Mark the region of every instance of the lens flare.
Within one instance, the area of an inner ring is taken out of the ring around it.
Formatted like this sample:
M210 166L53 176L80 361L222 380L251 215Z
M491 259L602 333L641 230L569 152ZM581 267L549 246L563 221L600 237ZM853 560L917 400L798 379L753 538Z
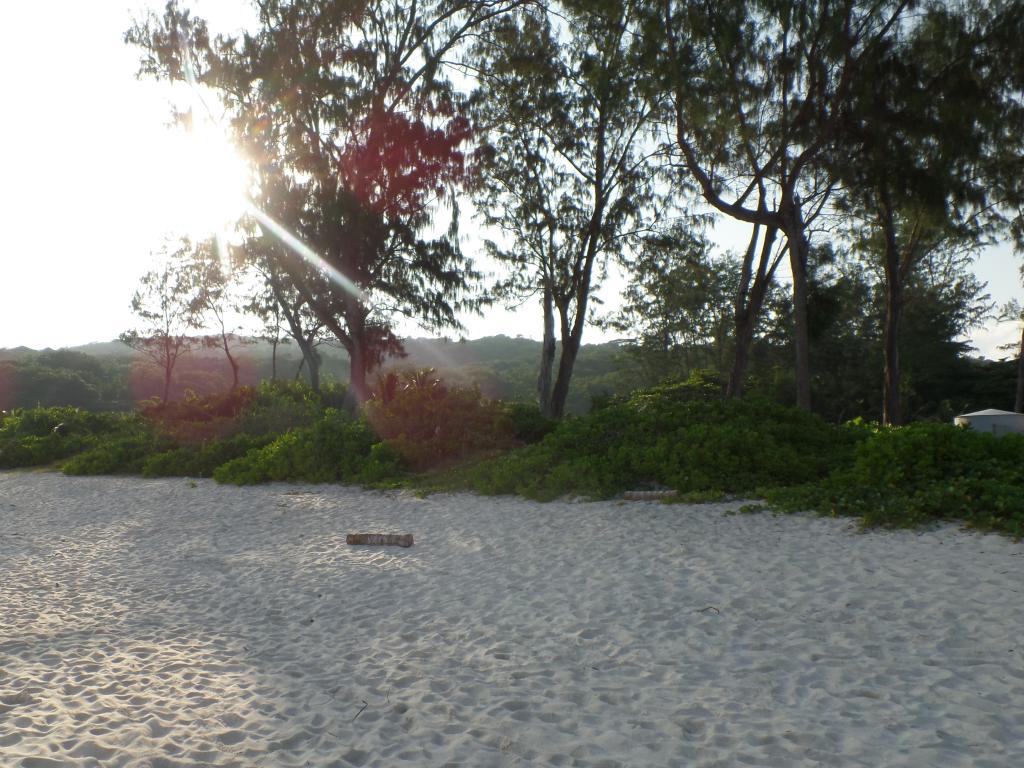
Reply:
M362 302L366 299L364 292L353 282L282 225L253 203L249 194L252 179L250 166L240 154L229 138L229 134L203 97L203 86L198 82L193 61L187 47L183 45L181 52L185 80L188 86L191 100L191 125L193 154L197 162L196 173L206 184L198 190L195 202L200 210L208 211L212 217L212 224L207 231L216 233L218 251L225 269L229 269L227 225L236 225L245 213L253 217L288 248L316 268L324 271L332 282Z
M323 270L328 276L331 281L361 301L365 301L366 297L363 291L351 280L331 265L311 248L262 210L250 202L248 211L264 228L276 237L287 247L314 267Z

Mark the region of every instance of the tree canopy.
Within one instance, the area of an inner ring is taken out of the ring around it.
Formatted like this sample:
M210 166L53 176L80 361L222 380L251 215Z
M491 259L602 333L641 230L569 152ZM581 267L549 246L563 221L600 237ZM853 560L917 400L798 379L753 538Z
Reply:
M990 311L970 267L981 246L1008 238L1024 250L1024 0L590 0L260 0L252 30L218 36L180 0L169 0L162 14L142 18L125 37L142 51L140 75L184 83L199 97L178 115L186 124L201 109L224 110L220 122L252 164L251 208L234 253L261 283L244 305L296 341L311 379L317 383L321 360L317 347L327 333L348 355L351 405L371 397L370 372L404 350L396 328L405 319L432 333L461 328L464 316L491 301L536 305L542 345L535 378L538 406L547 417L564 414L585 327L597 319L631 337L648 375L686 375L696 368L712 368L726 396L739 397L753 388L839 418L873 413L887 423L939 414L958 385L941 371L970 369L962 336ZM725 218L750 227L749 244L739 255L717 252L707 225ZM620 310L599 319L594 292L612 267L626 279ZM465 249L465 209L473 209L480 253ZM484 288L479 255L496 261L494 281ZM209 310L219 281L210 279L202 292ZM220 332L230 362L228 327Z

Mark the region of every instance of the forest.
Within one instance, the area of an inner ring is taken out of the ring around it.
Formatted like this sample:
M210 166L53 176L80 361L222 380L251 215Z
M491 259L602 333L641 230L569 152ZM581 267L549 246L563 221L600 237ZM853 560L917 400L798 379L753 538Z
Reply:
M178 1L136 23L125 37L141 54L140 76L181 83L205 96L175 113L183 127L195 126L213 98L224 114L216 119L252 167L249 214L238 222L233 241L168 242L164 269L148 274L134 299L141 326L122 335L163 369L167 388L176 358L196 343L188 331L203 325L234 367L228 308L239 308L263 320L269 341L288 337L302 353L314 388L318 388L318 345L325 340L342 348L350 361L346 385L353 407L370 396L373 370L403 350L395 321L410 320L429 333L461 332L459 313L499 303L536 305L543 339L534 394L545 417L564 414L586 326L600 323L631 339L646 384L706 367L720 372L726 397L739 397L752 386L830 418L874 417L889 425L942 412L941 370L958 380L967 350L956 340L995 313L1019 317L1019 306L993 307L970 268L981 247L1002 241L1023 242L1021 12L1018 2L688 2L661 0L563 2L435 0L422 3L308 1L259 3L259 27L237 35L218 35ZM710 228L725 219L749 228L749 245L740 253L718 252ZM612 268L627 276L620 309L603 314L593 293ZM466 213L483 235L483 254L463 251ZM853 371L871 370L874 385L851 381ZM485 255L500 268L485 278L479 265Z
M873 509L926 509L922 516L966 515L986 478L1002 489L1017 483L1016 437L992 444L948 430L952 415L977 407L1024 410L1024 335L1000 362L972 357L965 335L993 317L1024 321L1019 303L995 306L973 273L981 250L1006 241L1024 250L1024 4L1019 0L585 0L264 0L255 5L259 24L243 33L220 33L176 0L137 20L124 37L140 54L140 77L177 83L196 97L172 114L182 131L213 121L248 164L247 212L228 233L168 240L131 302L139 323L120 338L137 356L101 359L72 351L15 355L0 364L0 389L15 407L39 406L37 422L17 411L0 426L10 444L0 463L26 465L78 454L64 471L163 471L183 457L122 465L116 457L84 459L118 419L136 419L124 457L207 450L206 441L236 440L193 466L226 481L333 478L375 483L405 472L442 469L480 491L607 496L639 482L699 495L802 487L774 504L863 511L867 501L850 502L849 486L891 487ZM466 334L462 317L497 305L535 307L539 341L415 342L396 330L409 322L431 335ZM58 447L46 405L127 412L138 402L138 414L81 421L79 448ZM910 488L911 466L935 483L954 457L987 466L942 490ZM982 524L1019 532L1024 510L997 490ZM747 229L745 248L723 251L712 234L724 222ZM702 442L732 480L668 444ZM621 302L605 311L595 292L615 274L624 275ZM733 433L779 445L780 466L737 443ZM883 454L908 463L900 480L874 473ZM587 327L614 331L623 341L590 347L584 341ZM912 455L922 440L951 448L923 464ZM253 414L291 408L299 410L278 420ZM31 450L13 447L27 435L44 441ZM471 470L452 467L474 456L485 462ZM322 472L311 467L328 454L338 460Z

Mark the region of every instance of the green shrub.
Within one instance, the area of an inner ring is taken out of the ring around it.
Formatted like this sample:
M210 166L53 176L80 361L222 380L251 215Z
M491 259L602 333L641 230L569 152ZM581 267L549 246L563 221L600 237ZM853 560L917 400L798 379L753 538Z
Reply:
M109 413L93 413L70 407L19 409L6 416L0 427L0 468L11 468L48 465L93 447L101 440L114 435L123 434L139 428L141 423L136 417Z
M146 459L141 468L141 475L148 477L180 476L201 477L212 477L215 470L223 464L243 456L251 450L260 448L272 441L273 437L269 435L259 435L238 434L228 438L211 440L198 444L188 444L165 452L153 454Z
M256 397L256 390L248 386L242 386L230 391L200 396L189 390L183 399L169 402L156 401L144 404L141 410L142 415L153 422L171 425L184 422L206 422L218 419L229 419L237 417L249 408Z
M823 514L859 516L865 525L912 526L931 520L961 520L973 527L1024 536L1024 439L1024 435L1007 435L999 438L944 424L920 423L899 428L879 429L857 445L854 460L818 483L767 491L767 498L774 507L783 511L810 510Z
M514 440L527 444L539 442L557 426L557 422L542 415L537 405L522 403L504 403L497 414L495 424L496 429L500 432L511 436Z
M15 468L35 466L46 466L83 450L93 442L80 436L71 436L67 437L50 434L45 436L27 436L20 439L0 442L0 468Z
M190 390L182 400L165 402L157 400L142 404L140 414L162 434L180 443L196 443L229 436L239 431L239 417L250 410L257 396L256 390L251 387L244 386L227 392L199 396Z
M636 393L626 401L612 403L586 417L567 418L539 443L452 474L452 482L486 493L516 493L540 500L571 494L604 499L633 487L651 484L675 489L681 492L749 493L762 486L789 485L823 478L834 468L850 460L855 443L864 437L861 432L838 429L813 415L754 398L721 401L717 385L702 379L695 382L679 382Z
M217 481L238 484L248 484L271 481L294 481L323 482L342 481L357 482L370 460L371 448L377 440L365 421L355 420L336 409L328 409L321 420L309 427L292 431L280 436L261 448L250 450L243 456L218 467L212 474Z
M324 412L323 394L315 392L304 382L265 381L259 387L249 410L240 416L238 423L239 431L255 435L279 435L293 429L307 427L316 422ZM334 399L332 394L328 399Z
M16 409L4 418L0 427L0 440L15 439L28 436L44 437L52 433L58 425L62 425L61 433L66 435L81 434L85 435L108 433L119 429L127 417L121 414L109 413L96 413L72 407L52 407L48 408Z
M74 456L62 465L62 471L68 475L98 475L139 474L150 455L168 448L168 443L147 430L139 430L134 433L107 437L99 441L92 447Z
M406 465L404 459L394 446L384 442L378 442L371 446L369 456L367 461L354 480L360 483L371 484L381 484L390 481L396 481L406 474Z

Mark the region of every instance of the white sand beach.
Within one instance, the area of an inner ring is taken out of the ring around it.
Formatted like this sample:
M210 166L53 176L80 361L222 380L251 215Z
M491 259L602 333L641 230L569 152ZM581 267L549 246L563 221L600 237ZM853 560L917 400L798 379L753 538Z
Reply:
M335 486L221 487L210 481L72 478L50 473L0 473L0 766L151 766L591 766L922 766L1000 768L1024 765L1024 544L945 526L936 530L858 533L850 521L788 516L726 514L733 505L669 506L652 502L534 503L511 498L371 492ZM347 532L411 532L413 548L346 546Z

